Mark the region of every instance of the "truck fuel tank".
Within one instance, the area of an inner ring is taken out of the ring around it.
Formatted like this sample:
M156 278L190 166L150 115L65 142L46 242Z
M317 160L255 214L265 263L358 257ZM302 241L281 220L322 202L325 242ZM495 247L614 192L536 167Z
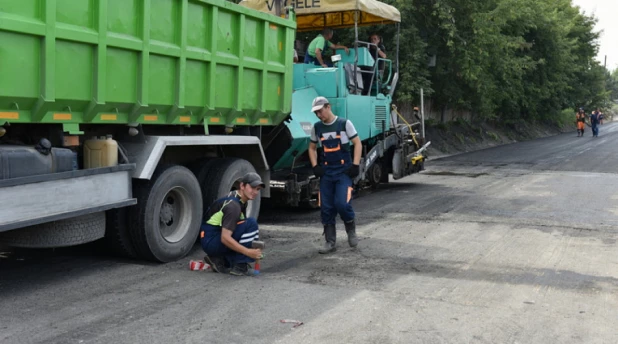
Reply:
M6 179L24 177L59 172L64 172L76 169L76 155L72 150L64 148L56 148L48 147L42 151L35 146L9 145L0 145L0 179Z

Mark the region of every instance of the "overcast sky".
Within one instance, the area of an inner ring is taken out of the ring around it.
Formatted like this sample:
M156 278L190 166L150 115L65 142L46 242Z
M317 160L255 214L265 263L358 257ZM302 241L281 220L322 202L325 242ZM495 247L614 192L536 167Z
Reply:
M599 31L603 30L599 39L599 53L597 58L602 65L607 54L607 69L613 70L618 68L618 0L572 0L573 4L580 7L580 10L584 12L588 15L592 14L596 17L597 23L594 31Z

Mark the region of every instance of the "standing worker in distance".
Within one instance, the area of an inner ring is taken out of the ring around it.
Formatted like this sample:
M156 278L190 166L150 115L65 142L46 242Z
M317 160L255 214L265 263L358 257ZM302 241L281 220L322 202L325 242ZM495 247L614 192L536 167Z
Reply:
M216 200L210 207L204 217L205 221L202 225L200 231L200 239L201 245L206 255L204 259L212 268L213 272L224 272L229 271L230 274L239 276L250 275L249 264L262 256L262 250L252 248L252 241L259 239L259 228L255 218L246 218L246 212L248 201L256 198L260 191L265 185L257 173L251 172L241 178L239 190L233 191L226 197Z
M373 43L369 47L369 51L372 57L376 63L378 58L386 59L387 57L384 46L382 43L380 36L374 33L370 37L370 43ZM373 72L375 69L376 73L373 77L374 84L379 82L381 79L381 72L384 67L384 62L380 61L380 62L376 71L375 67L375 63L373 67L364 67L366 66L359 67L363 70ZM363 81L363 89L362 94L367 96L370 92L370 86L372 79L372 73L362 73Z
M576 120L578 137L582 137L584 134L585 125L586 115L583 108L580 108L577 114L576 115Z
M321 220L323 225L326 242L324 248L318 251L323 254L336 251L336 215L339 214L344 223L348 238L348 242L351 247L357 247L358 241L355 230L355 214L351 204L353 179L359 175L359 166L362 148L360 140L352 122L346 119L335 116L332 112L330 102L324 97L316 97L313 101L312 110L320 120L313 125L308 151L311 164L315 175L320 178L319 202L321 209ZM318 141L322 147L322 155L321 164L318 163L317 147ZM352 160L350 152L350 141L354 145L354 155Z
M599 132L600 112L598 107L590 116L590 122L592 129L593 137L598 137Z

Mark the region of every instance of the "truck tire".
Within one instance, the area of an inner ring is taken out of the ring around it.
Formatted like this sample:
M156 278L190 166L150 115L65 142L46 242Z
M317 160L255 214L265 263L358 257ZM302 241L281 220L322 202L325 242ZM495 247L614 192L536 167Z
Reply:
M105 237L103 241L105 247L111 254L122 257L131 258L136 258L137 256L131 237L127 216L128 211L127 208L121 208L117 209L113 209L106 212L106 224Z
M92 242L102 238L105 234L105 229L106 221L105 212L98 212L80 216L73 218L45 223L13 230L0 234L0 242L12 247L29 248L55 248L73 246Z
M129 231L138 257L148 260L159 262L169 262L177 260L187 255L192 248L198 235L202 217L202 197L199 184L194 174L186 167L175 165L159 166L150 180L134 180L134 194L139 203L129 209L131 224Z
M214 164L219 159L211 159L207 160L201 160L198 164L193 166L192 170L196 176L199 184L203 199L203 213L204 215L210 205L206 197L209 187L211 183L210 178L211 171Z
M188 164L187 166L195 175L199 182L200 180L200 174L203 173L204 168L203 170L204 165L211 164L214 159L210 158L201 158Z
M236 158L225 158L213 160L215 162L211 168L204 185L207 185L203 192L206 208L217 199L225 196L231 191L239 188L238 180L247 173L252 172L256 172L255 168L247 160ZM246 213L247 217L252 217L257 219L259 216L261 201L261 193L253 200L249 201Z

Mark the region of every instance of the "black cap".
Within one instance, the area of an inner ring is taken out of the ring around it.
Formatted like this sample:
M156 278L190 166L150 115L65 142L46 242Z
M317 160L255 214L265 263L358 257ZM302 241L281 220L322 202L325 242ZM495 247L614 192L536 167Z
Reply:
M254 187L260 186L265 187L265 185L262 181L260 175L254 172L249 172L251 173L247 173L245 176L244 175L240 181L245 184L248 184Z

